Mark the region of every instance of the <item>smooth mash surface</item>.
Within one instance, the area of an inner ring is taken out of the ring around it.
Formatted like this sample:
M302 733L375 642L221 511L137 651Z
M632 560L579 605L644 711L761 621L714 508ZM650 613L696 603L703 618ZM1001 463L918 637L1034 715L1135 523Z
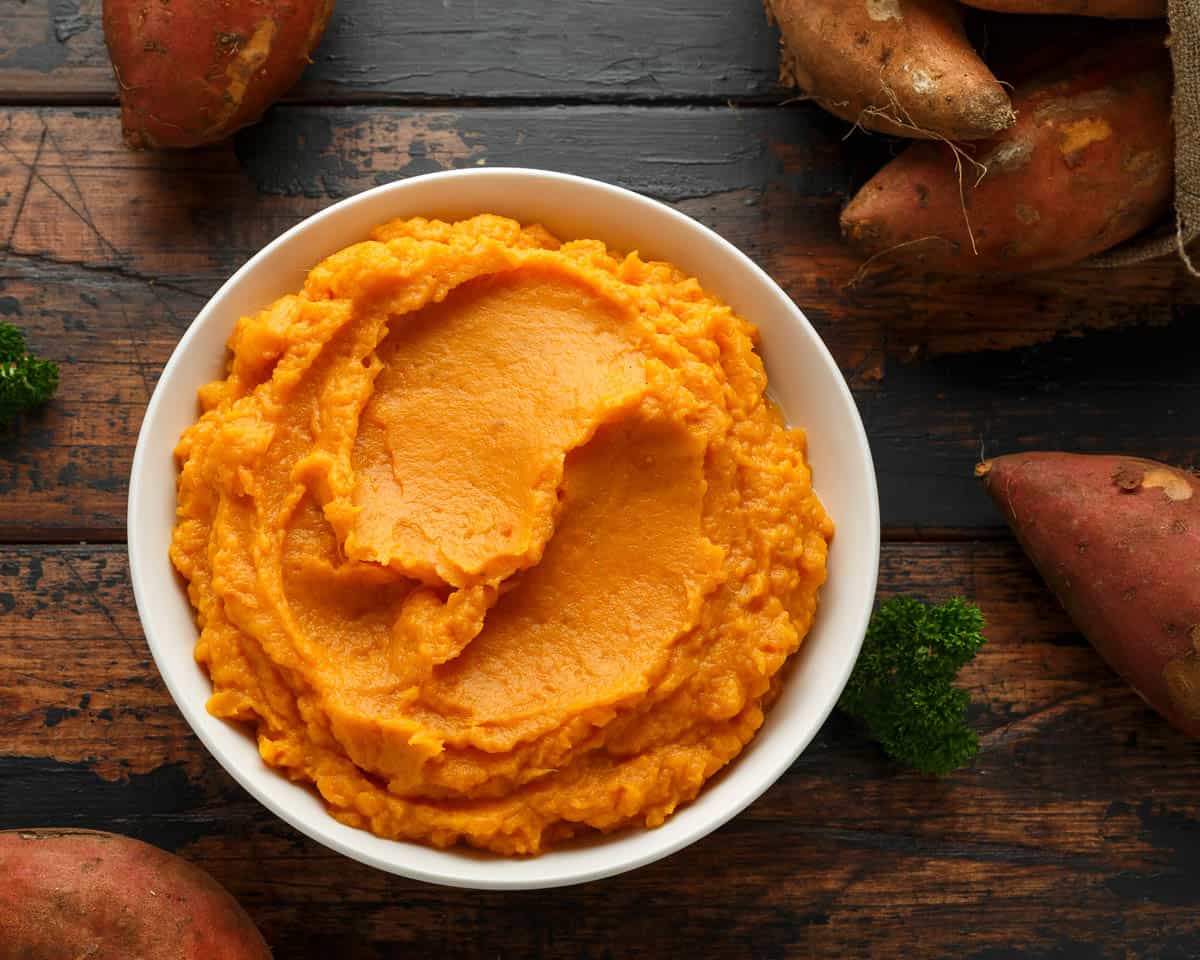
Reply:
M659 824L741 749L758 728L779 670L811 626L833 526L810 487L803 433L786 429L763 396L766 380L750 327L673 266L613 256L594 240L561 244L540 228L484 215L458 224L396 220L316 266L300 291L237 323L227 377L201 391L202 417L180 440L179 510L171 557L187 581L202 631L195 654L213 678L212 714L253 724L264 760L295 780L313 782L336 818L382 835L446 845L461 841L507 854L534 853L583 829Z

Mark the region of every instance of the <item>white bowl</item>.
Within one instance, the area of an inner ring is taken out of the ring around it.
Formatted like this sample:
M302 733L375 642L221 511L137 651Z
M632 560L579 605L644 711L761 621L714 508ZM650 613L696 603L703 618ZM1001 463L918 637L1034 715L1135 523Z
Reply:
M592 880L627 871L669 855L716 829L752 802L789 768L820 728L843 689L859 651L873 603L879 559L879 510L874 471L865 431L846 383L819 336L786 294L751 260L714 232L669 207L629 191L591 180L527 168L448 171L383 185L333 205L282 234L235 273L199 313L167 363L148 406L133 461L129 495L128 536L131 575L140 618L154 659L176 703L205 746L237 781L269 809L309 837L365 864L406 877L455 886L492 889L542 888ZM172 452L180 433L197 418L197 388L222 374L226 340L237 319L300 287L306 272L324 257L367 236L371 228L392 218L414 216L460 219L484 211L544 225L561 238L599 238L620 249L675 263L758 327L772 395L790 422L807 429L815 487L837 526L817 619L764 726L740 756L692 802L654 830L633 830L527 859L508 859L460 849L442 851L416 844L386 840L336 822L312 790L293 784L264 764L248 731L207 714L210 680L192 657L197 631L184 587L168 559L176 502L176 468Z

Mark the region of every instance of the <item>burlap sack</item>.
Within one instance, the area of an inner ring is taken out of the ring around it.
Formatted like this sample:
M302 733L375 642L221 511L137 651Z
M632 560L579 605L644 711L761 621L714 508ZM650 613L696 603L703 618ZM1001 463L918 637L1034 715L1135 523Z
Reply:
M1132 239L1088 261L1090 266L1111 267L1140 262L1174 252L1182 258L1189 272L1200 278L1200 257L1189 256L1188 245L1200 235L1200 0L1169 0L1168 7L1171 31L1170 46L1174 72L1173 120L1175 131L1175 205L1173 221L1166 223L1159 229Z

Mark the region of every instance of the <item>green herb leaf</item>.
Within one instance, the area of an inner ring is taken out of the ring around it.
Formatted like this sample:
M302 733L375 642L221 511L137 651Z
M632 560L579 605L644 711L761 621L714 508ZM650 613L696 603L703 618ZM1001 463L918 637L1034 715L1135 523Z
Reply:
M59 380L59 369L56 363L38 358L26 352L25 341L20 331L10 324L0 321L0 425L7 423L18 413L43 403L52 397L57 388Z
M839 703L840 708L864 722L873 736L890 756L924 773L942 776L967 763L978 753L978 735L965 723L968 694L952 684L961 668L974 657L984 643L982 611L961 599L953 599L939 606L930 606L908 597L896 597L882 604L871 621L857 665Z

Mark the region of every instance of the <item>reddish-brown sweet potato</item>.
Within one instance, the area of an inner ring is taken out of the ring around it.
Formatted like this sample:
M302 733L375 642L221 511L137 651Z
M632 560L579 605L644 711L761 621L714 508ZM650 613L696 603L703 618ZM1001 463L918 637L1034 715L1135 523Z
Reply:
M1014 118L1007 93L971 47L963 27L961 11L951 0L767 0L768 12L779 25L782 37L782 73L833 114L869 129L916 138L978 139L988 137L1010 125Z
M261 118L264 110L297 81L321 35L334 6L334 0L103 0L104 32L119 89L125 141L134 148L189 147L218 141Z
M1050 452L1004 456L982 463L976 472L1014 530L1019 541L1082 633L1150 705L1192 737L1200 737L1200 477L1153 461L1117 456L1076 455Z
M971 153L988 171L976 186L978 171L964 160L960 176L948 145L914 144L871 179L845 209L841 220L844 237L865 256L878 256L940 272L963 273L1032 271L1071 264L1113 246L1161 220L1169 209L1173 172L1173 134L1170 119L1171 69L1160 30L1130 29L1103 48L1092 50L1051 74L1033 78L1019 86L1013 100L1019 119L1009 131L975 146Z
M209 874L170 854L130 838L95 831L68 829L34 829L0 833L0 957L24 960L63 960L80 957L89 960L270 960L271 955L257 929L235 900Z
M1162 18L1166 16L1166 0L961 0L968 5L989 10L1008 13L1065 14L1110 18Z

